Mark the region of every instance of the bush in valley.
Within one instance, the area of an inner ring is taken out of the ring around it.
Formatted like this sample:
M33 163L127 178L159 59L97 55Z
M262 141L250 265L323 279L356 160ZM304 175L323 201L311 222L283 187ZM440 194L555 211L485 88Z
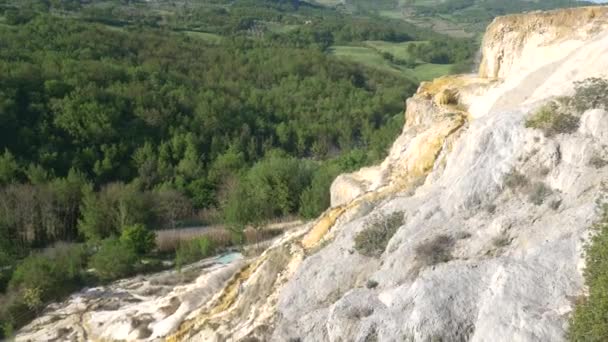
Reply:
M330 187L332 183L339 174L346 172L350 172L360 168L368 162L369 158L367 154L360 150L353 150L339 157L329 160L316 168L311 180L310 184L302 193L300 197L299 210L299 214L305 218L311 219L317 217L330 206Z
M40 248L50 245L56 241L73 241L78 239L78 231L77 226L80 209L80 204L85 190L89 185L84 175L72 168L66 177L59 177L43 183L37 182L28 184L13 182L0 188L0 236L11 242L10 250L26 250L30 248Z
M15 331L26 324L36 316L36 311L29 308L22 298L14 295L2 300L0 299L0 338L4 337L7 338L12 337Z
M24 259L15 269L9 283L9 292L21 292L27 289L38 289L40 294L40 298L43 302L49 300L61 297L79 285L82 280L82 274L87 259L84 247L81 245L65 244L63 243L47 249L41 253L34 253Z
M416 255L421 264L427 266L431 266L450 261L452 257L451 253L454 246L454 240L452 237L445 235L438 235L431 240L420 244L415 249Z
M211 256L215 253L216 247L213 241L208 237L201 237L186 241L181 242L176 251L175 262L176 266L180 269L185 265L205 258Z
M535 112L526 120L525 125L526 128L532 128L541 130L545 136L550 137L557 134L566 133L572 133L578 129L580 119L576 116L564 112L556 102L550 102L540 108Z
M310 184L312 176L313 167L310 162L299 160L279 152L275 152L253 166L246 174L242 176L237 186L229 195L224 208L226 222L235 226L243 226L247 224L260 225L265 221L274 217L288 215L297 213L300 205L300 195Z
M83 275L87 257L84 247L78 244L59 243L52 247L46 249L42 252L32 253L20 262L12 274L6 294L0 296L0 323L4 331L4 336L10 336L11 332L27 323L47 302L61 299L82 285L84 280Z
M372 217L366 222L364 228L354 239L355 244L354 247L360 254L371 257L378 257L384 252L389 241L399 228L403 225L404 219L403 212L394 212L390 214L379 214Z
M156 235L154 232L147 230L143 224L139 224L128 226L123 228L120 238L120 242L125 246L133 251L137 255L144 255L150 253L156 246Z
M410 55L414 58L425 62L437 64L458 64L460 69L465 69L464 65L468 65L470 70L475 52L477 51L476 44L473 40L467 39L438 39L436 38L424 43L413 43L408 45L407 50Z
M381 54L382 58L390 62L394 62L395 58L391 53L387 52L382 52Z
M3 153L0 156L0 185L5 185L15 181L18 175L20 167L12 154L8 149L5 149Z
M78 228L88 240L99 240L107 238L111 236L121 234L121 228L138 223L144 223L149 225L153 225L156 219L153 193L142 191L137 187L137 184L126 184L118 182L106 185L99 192L95 193L90 188L85 191L82 207L82 217L79 221Z
M123 243L117 238L109 238L102 241L100 246L96 253L91 258L89 265L95 270L95 274L102 280L107 281L129 276L134 273L136 264L138 260L138 256L133 249Z
M592 227L594 233L591 237L589 244L585 246L586 252L586 266L584 272L585 282L589 289L588 296L580 298L574 309L572 316L570 318L568 337L570 341L577 342L595 342L606 341L608 335L608 295L608 205L604 204L602 207L602 213L600 218Z

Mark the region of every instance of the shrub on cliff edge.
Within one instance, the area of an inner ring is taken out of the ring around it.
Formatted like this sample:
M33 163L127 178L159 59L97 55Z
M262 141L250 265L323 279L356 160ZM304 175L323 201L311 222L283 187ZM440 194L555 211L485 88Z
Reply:
M589 290L588 296L583 298L578 302L570 319L570 326L568 335L569 341L582 342L608 341L608 205L604 204L601 218L593 226L594 234L586 248L586 267L584 271L585 280Z
M358 234L355 238L355 249L363 255L371 257L379 257L384 251L389 241L403 223L403 212L395 212L388 215L380 215L374 216L365 224L365 229Z
M547 138L561 133L571 133L577 130L579 126L579 118L573 115L561 111L556 102L550 102L539 109L530 117L526 120L525 125L526 128L532 128L541 130Z

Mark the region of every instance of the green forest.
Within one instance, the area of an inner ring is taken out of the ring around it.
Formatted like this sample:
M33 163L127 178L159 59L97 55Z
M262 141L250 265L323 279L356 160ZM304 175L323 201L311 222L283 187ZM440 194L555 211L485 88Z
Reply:
M417 89L418 81L407 74L385 71L334 57L329 50L334 44L355 45L374 40L390 43L419 42L407 52L413 57L407 62L470 65L476 49L474 42L454 40L403 22L347 14L302 2L236 0L232 1L176 2L101 1L89 4L65 0L0 0L0 323L5 337L28 322L49 302L60 299L80 287L162 268L161 260L175 256L179 265L210 255L220 248L207 238L191 241L167 254L156 251L154 230L220 223L230 231L233 246L244 242L243 230L282 217L314 218L328 207L330 182L339 174L380 160L403 126L404 101Z

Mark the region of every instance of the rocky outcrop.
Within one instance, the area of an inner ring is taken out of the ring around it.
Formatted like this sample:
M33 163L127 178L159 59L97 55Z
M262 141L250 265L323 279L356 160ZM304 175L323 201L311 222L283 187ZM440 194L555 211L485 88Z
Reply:
M606 7L591 7L497 18L488 29L482 49L484 55L479 75L452 76L421 84L416 95L407 101L406 125L382 164L338 177L331 188L332 206L318 219L287 234L258 257L217 268L213 295L205 296L196 309L179 305L175 312L188 312L171 325L138 319L142 329L150 334L137 337L118 320L87 331L91 339L187 340L192 341L433 341L564 341L568 317L575 299L584 292L582 248L596 214L596 200L606 193L602 184L608 175L607 163L593 163L598 157L608 160L608 112L599 108L580 113L580 126L571 133L546 136L541 131L524 127L526 118L540 106L558 96L572 94L574 82L592 77L608 77L608 32ZM355 248L355 238L377 220L395 214L404 220L379 257L363 255ZM128 317L144 317L149 306L139 305ZM206 289L210 275L204 275L199 284ZM35 329L31 325L24 330L31 337ZM99 321L84 315L90 325Z
M597 6L555 10L547 12L538 12L526 15L511 15L496 18L489 26L484 37L482 48L482 59L479 72L480 77L495 78L504 78L554 63L574 52L581 46L589 42L591 38L608 28L608 7L601 7Z
M348 203L361 195L387 186L404 188L409 184L420 183L424 178L436 165L437 158L444 152L443 156L448 154L452 143L458 135L459 130L465 126L468 120L467 103L468 92L466 87L475 88L490 84L492 82L474 77L444 77L431 82L426 82L421 85L416 95L406 101L405 125L402 133L393 145L388 156L381 165L364 168L354 173L340 175L333 183L331 187L331 203L334 207Z

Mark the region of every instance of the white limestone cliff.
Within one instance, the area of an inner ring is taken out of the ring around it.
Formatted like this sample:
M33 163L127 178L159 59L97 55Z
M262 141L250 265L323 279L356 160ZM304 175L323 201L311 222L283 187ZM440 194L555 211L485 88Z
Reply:
M553 97L572 94L575 82L591 77L608 77L608 7L591 7L508 16L496 19L489 27L482 46L483 58L479 75L448 76L421 85L416 95L407 101L406 124L383 164L338 177L331 188L332 206L320 218L288 234L255 259L243 260L218 267L214 272L225 271L212 288L217 291L196 302L197 308L177 306L172 324L162 324L141 305L132 307L130 318L151 317L146 328L154 333L138 336L123 323L87 330L89 339L113 339L193 341L563 341L574 299L584 293L582 248L596 214L596 200L605 194L601 183L608 177L608 167L590 165L594 156L608 157L608 111L594 108L582 114L579 128L573 133L547 137L540 131L524 127L525 118ZM354 240L372 218L393 213L403 215L404 221L380 257L362 256L354 247ZM452 241L449 261L430 266L423 262L417 247L443 235ZM544 184L544 201L534 201L530 195L506 186L508 176L517 170L531 184ZM35 321L17 337L25 341L37 331ZM99 310L87 314L89 327L99 320ZM200 286L206 288L210 275L201 276ZM171 321L173 313L161 319Z

